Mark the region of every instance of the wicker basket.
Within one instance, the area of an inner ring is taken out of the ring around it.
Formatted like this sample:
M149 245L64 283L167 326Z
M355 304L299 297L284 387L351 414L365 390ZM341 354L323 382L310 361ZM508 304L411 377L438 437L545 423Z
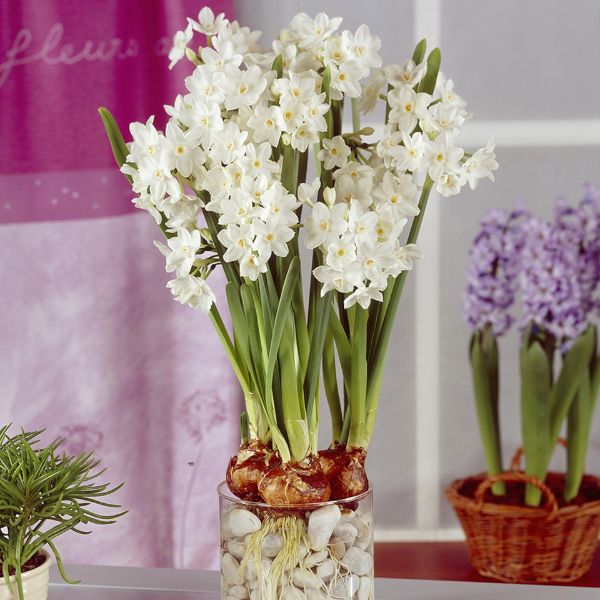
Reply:
M446 497L456 512L466 535L471 562L481 575L506 582L535 583L568 582L578 579L590 569L600 532L600 499L577 506L559 507L553 492L539 480L516 470L492 477L482 474L452 483L446 491ZM503 505L484 501L486 492L496 481L532 483L542 491L545 503L538 508ZM460 492L470 485L476 485L475 497L471 498ZM587 481L593 481L600 491L600 479L586 475ZM513 460L513 467L517 467L521 455L519 451Z

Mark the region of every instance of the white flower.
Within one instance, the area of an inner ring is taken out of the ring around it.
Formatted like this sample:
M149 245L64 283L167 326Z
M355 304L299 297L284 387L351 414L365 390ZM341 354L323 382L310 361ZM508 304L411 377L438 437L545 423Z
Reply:
M292 132L291 139L291 147L305 153L308 147L319 142L318 131L306 122L298 127L295 131Z
M344 299L344 308L347 309L357 303L364 309L368 309L372 300L379 301L383 301L382 289L378 285L371 283L368 287L361 285L351 294Z
M288 255L289 249L287 244L294 236L294 231L275 217L269 217L266 222L259 219L255 219L252 224L253 230L256 236L253 244L253 248L260 256L268 258L273 254L283 257Z
M220 202L219 208L220 216L218 220L219 224L225 225L249 223L257 212L254 206L253 197L241 190L235 190L231 195Z
M356 98L360 96L361 92L361 87L359 82L364 76L364 72L359 63L353 60L343 62L339 65L331 65L331 88L345 94L351 98Z
M399 246L396 251L396 255L399 262L400 270L409 270L413 269L414 259L418 259L422 258L422 254L415 244L408 244L404 246Z
M278 145L282 130L281 125L280 109L276 106L267 107L265 106L258 106L253 110L253 115L248 121L248 125L253 131L253 136L255 143L260 143L266 141L275 147Z
M262 195L261 200L262 209L260 216L264 221L268 220L270 216L276 217L281 223L290 226L298 222L298 218L294 211L298 206L298 202L295 196L287 192L281 183L276 182Z
M389 65L384 68L386 80L394 87L400 87L404 85L408 85L414 87L421 81L425 74L427 66L426 61L416 65L412 59L408 59L402 66L396 65Z
M226 68L223 74L220 85L225 94L224 103L227 110L233 110L238 109L242 106L249 106L257 102L260 96L266 87L267 81L263 75L261 69L255 65L242 72L239 68L231 67Z
M204 162L204 154L200 148L198 148L199 141L195 134L194 130L189 130L184 133L172 120L167 124L166 131L166 148L170 161L170 169L176 169L184 177L190 177L195 163L200 164Z
M287 100L289 101L284 101L276 112L278 118L278 122L281 129L291 134L299 127L303 119L304 108L302 104L295 100Z
M443 171L436 180L435 190L442 196L447 197L458 194L465 181L465 177L462 172L448 171Z
M155 205L150 194L146 192L135 196L132 201L136 208L139 208L148 211L155 220L156 224L160 225L162 221L162 217ZM123 171L123 168L128 165L124 164L120 171Z
M201 237L200 232L196 229L191 232L186 229L180 229L176 235L167 240L167 246L159 242L154 242L157 247L166 257L166 271L171 272L176 271L177 277L183 277L189 273L193 265L196 255L201 244Z
M253 253L250 252L240 259L240 275L243 277L247 277L253 281L257 279L260 274L267 271L267 261Z
M278 96L282 96L285 100L296 100L302 102L310 100L315 94L315 78L307 74L299 74L292 71L288 71L287 76L275 80L272 86L274 94Z
M436 89L441 97L442 103L448 106L457 107L464 110L467 104L454 90L454 84L452 79L446 79L440 72L436 85Z
M202 64L197 66L192 74L185 79L185 86L194 98L202 99L208 103L220 103L224 101L225 94L221 84L224 76L223 72L219 71L214 71L211 67Z
M343 167L347 162L348 156L350 156L351 152L350 148L346 145L342 136L336 136L331 139L323 139L322 143L323 149L319 151L317 156L320 161L324 162L325 169L330 170L334 167Z
M348 225L345 218L347 210L345 204L336 204L330 208L322 202L319 202L314 205L310 215L304 222L304 226L306 233L306 237L305 244L308 249L313 249L319 246L326 246L335 241L347 230Z
M396 255L393 242L383 243L376 243L364 242L357 245L357 256L362 268L364 275L368 280L380 285L384 290L386 286L387 275L398 261Z
M341 64L343 61L352 59L353 57L350 53L348 47L342 42L342 37L338 35L334 35L325 42L322 52L323 65L331 67Z
M314 20L304 13L297 14L292 20L290 24L290 30L295 31L299 38L299 45L305 47L319 46L338 29L343 19L338 17L330 19L325 13L322 12L317 14Z
M381 42L380 38L371 34L367 25L363 24L358 27L354 35L348 31L342 32L342 41L359 64L366 68L367 72L371 68L378 68L382 65L382 60L378 53L381 46Z
M463 166L463 172L468 182L471 189L475 189L480 179L488 178L492 181L494 181L493 171L497 170L498 164L495 157L493 140L489 140L485 148L479 149L470 157L466 160Z
M327 123L324 115L329 109L329 105L324 102L326 95L324 93L311 96L304 104L303 118L308 125L318 131L322 132L327 130Z
M215 295L204 279L189 275L177 278L168 282L166 287L170 289L176 300L182 304L186 304L193 308L200 308L206 315L216 301Z
M377 224L379 220L379 215L375 212L364 208L361 203L356 200L352 200L350 204L350 208L348 216L348 230L344 234L344 238L352 241L358 244L365 243L375 243L377 240Z
M138 165L140 181L145 187L149 188L150 193L155 203L161 202L166 193L175 200L179 198L182 192L181 187L178 181L172 174L170 168L170 159L166 153L161 153L159 160L152 158L144 158L139 161Z
M444 173L451 171L458 173L461 169L460 161L465 153L461 148L453 146L448 135L445 133L439 136L433 141L427 144L425 152L425 161L428 166L428 175L435 181Z
M167 218L166 227L171 232L176 232L183 228L193 228L195 224L203 202L197 197L188 195L182 195L180 199L175 202L167 203L164 207Z
M367 165L362 165L354 161L350 161L343 167L334 172L335 188L336 194L339 199L348 204L354 199L359 201L364 207L368 207L372 202L371 194L373 182L373 169Z
M301 183L298 188L297 196L299 204L307 204L312 205L312 199L317 193L321 185L321 181L319 177L317 177L310 183Z
M191 25L188 25L184 31L177 31L173 38L173 46L169 53L168 57L170 61L169 69L172 69L185 55L188 43L190 42L193 36L193 31Z
M241 65L243 58L241 54L237 53L233 45L230 41L222 42L219 37L214 37L213 42L214 48L209 47L205 47L200 50L200 55L202 60L207 66L215 71L221 71L230 66L236 68Z
M338 270L343 271L352 263L353 263L356 257L356 247L354 243L346 241L342 237L342 239L335 241L327 246L327 251L325 259L326 265Z
M343 271L329 266L324 265L318 267L313 270L313 274L316 280L322 283L321 296L332 290L335 290L343 294L351 292L356 286L361 284L360 271L357 265L351 265Z
M246 154L240 161L240 165L246 174L250 176L257 177L263 175L270 179L273 175L279 171L279 165L271 160L271 145L265 142L257 146L250 144L246 144Z
M209 154L214 161L228 164L240 159L245 154L245 147L244 143L248 135L247 131L241 132L238 126L233 121L227 121L218 136L214 136L213 142L209 150Z
M410 85L404 85L399 88L395 88L388 93L388 102L392 109L389 115L389 121L397 124L399 130L410 134L416 126L420 118L424 117L427 113L427 108L431 100L431 95L424 93L416 93Z
M189 109L184 113L180 119L190 130L190 136L198 137L205 148L209 146L212 141L212 137L223 129L223 121L218 103L209 101L202 98L190 98L190 102Z
M382 87L384 86L386 80L383 70L380 69L374 70L368 80L363 84L359 101L359 109L363 114L367 114L373 110L378 102Z
M129 127L133 140L129 148L129 153L127 157L127 162L135 163L139 163L145 158L150 158L158 160L160 152L163 146L164 139L155 128L153 124L154 116L150 116L145 124L137 122L131 123Z
M394 240L398 238L407 222L407 218L399 219L396 210L389 204L383 204L377 206L376 210L378 217L376 228L377 238L380 243Z
M403 145L395 147L393 155L396 161L396 168L401 171L407 170L412 172L418 170L420 167L424 156L425 146L422 133L416 132L411 136L402 132L402 139Z
M402 133L396 130L395 124L388 124L383 129L382 135L376 146L376 151L378 156L384 159L385 166L389 168L393 166L397 150L402 142Z
M414 201L417 188L411 176L406 174L400 174L395 178L391 172L386 172L380 186L376 187L373 194L379 203L388 204L395 209L397 215L404 217L413 217L419 214L419 207Z
M210 7L206 6L199 11L197 22L189 18L188 19L189 25L196 31L209 35L214 35L219 33L226 27L228 22L225 17L224 13L220 13L215 17L214 13Z
M421 118L420 123L423 131L431 137L437 137L440 133L445 131L452 132L460 128L470 115L460 107L446 105L439 103L429 108L426 114Z
M227 249L224 255L225 262L242 261L251 250L254 235L251 224L242 224L240 225L229 225L218 233L218 239Z

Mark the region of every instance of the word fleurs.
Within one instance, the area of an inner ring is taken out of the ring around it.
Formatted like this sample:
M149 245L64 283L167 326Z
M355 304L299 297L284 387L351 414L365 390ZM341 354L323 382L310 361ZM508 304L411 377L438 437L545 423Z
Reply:
M140 43L133 37L125 39L117 38L112 38L105 40L86 40L78 46L64 41L65 30L63 23L57 22L51 26L38 49L35 50L35 36L29 28L21 28L16 34L12 43L6 52L3 62L0 62L0 87L2 87L16 67L37 62L41 62L47 65L60 65L69 66L84 62L106 62L114 60L124 60L134 58L140 54ZM154 44L153 53L158 56L163 56L168 53L171 42L170 38L166 37L160 39Z

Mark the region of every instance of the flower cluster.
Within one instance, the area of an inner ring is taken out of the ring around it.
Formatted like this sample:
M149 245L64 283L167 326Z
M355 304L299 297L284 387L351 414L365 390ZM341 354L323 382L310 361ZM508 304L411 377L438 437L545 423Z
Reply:
M569 207L561 197L557 201L553 221L546 221L518 210L513 212L491 211L484 219L470 252L471 261L467 272L468 282L464 297L463 314L470 327L475 330L490 325L495 335L504 334L514 320L509 311L518 290L522 301L521 327L535 326L552 335L558 346L565 350L585 329L591 318L598 315L600 283L600 194L595 187L588 185L583 199L577 207Z
M165 108L169 118L164 134L155 128L153 119L130 125L132 139L123 172L131 178L137 206L150 212L169 237L167 244L157 244L166 258L166 269L177 276L168 286L179 301L208 311L215 298L205 280L217 262L233 263L239 277L254 280L267 271L273 257L287 257L302 228L306 246L321 253L314 275L322 284L322 294L333 288L345 296L346 307L357 302L366 308L372 300L380 300L389 279L410 268L419 251L412 245L399 242L405 224L420 213L418 198L426 183L443 196L455 195L467 182L473 189L481 178L492 178L497 165L491 144L470 155L454 144L457 132L468 117L465 101L455 93L452 80L439 77L436 89L421 91L428 65L411 62L381 68L380 41L364 24L355 31L338 31L342 20L319 13L314 19L301 12L265 51L258 47L259 34L203 7L196 20L189 19L186 30L175 33L170 68L185 56L197 66L185 80L186 91ZM382 96L386 102L388 117L379 140L367 141L373 129L341 133L343 101L351 98L354 111L370 112ZM308 151L314 151L320 176L310 183L304 183ZM200 233L199 213L217 220L212 235ZM195 50L190 47L195 33L206 34L206 45ZM386 81L390 85L386 96L382 91Z
M515 300L521 263L521 255L525 242L525 227L528 223L529 216L521 208L512 211L494 210L488 212L480 224L480 229L469 251L470 262L467 272L467 284L463 300L463 316L472 330L482 330L488 325L496 336L501 336L510 328L514 319L510 312Z

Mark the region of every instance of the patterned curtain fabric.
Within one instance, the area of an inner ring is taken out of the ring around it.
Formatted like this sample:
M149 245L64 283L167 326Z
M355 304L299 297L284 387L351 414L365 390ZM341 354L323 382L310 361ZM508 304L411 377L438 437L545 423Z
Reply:
M238 439L239 391L207 318L171 300L163 258L151 243L161 235L152 218L131 206L132 191L116 168L96 107L108 106L124 131L128 123L156 113L158 126L164 126L163 103L171 103L182 87L187 65L181 63L170 73L167 56L174 31L185 28L187 15L195 16L203 4L193 0L18 0L0 0L0 421L28 429L46 428L45 441L63 435L67 452L95 449L112 482L126 482L117 499L129 512L118 524L95 531L91 536L68 535L58 541L65 561L75 563L208 568L215 567L218 535L216 487ZM208 1L214 10L232 14L229 0Z

